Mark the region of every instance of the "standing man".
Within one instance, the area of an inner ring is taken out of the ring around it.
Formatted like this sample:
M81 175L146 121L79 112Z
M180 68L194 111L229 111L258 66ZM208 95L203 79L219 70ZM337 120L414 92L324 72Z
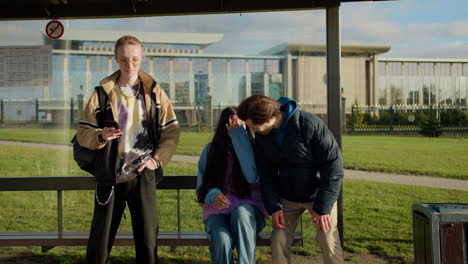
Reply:
M157 263L157 246L156 242L158 227L156 204L156 185L161 173L161 168L167 165L175 151L179 136L180 130L173 108L168 97L152 77L139 69L143 59L143 44L134 36L122 36L115 44L115 58L119 65L119 70L104 79L100 83L108 97L106 109L100 109L98 92L94 92L82 114L77 133L77 140L81 146L91 149L102 149L108 144L113 147L102 158L99 154L95 175L97 182L95 205L90 235L87 247L86 264L103 264L107 261L124 210L127 203L130 209L136 254L136 263L149 264ZM95 117L104 114L106 118L105 125L99 124L103 121Z
M298 110L296 101L286 97L282 97L276 101L268 97L260 95L254 95L244 100L238 108L238 116L256 133L255 142L255 150L257 169L260 179L262 196L266 210L272 215L273 225L273 232L271 240L272 252L272 264L280 264L291 263L289 247L292 243L294 233L301 215L306 210L310 213L317 229L316 240L322 252L324 263L329 264L343 263L343 252L340 244L339 233L337 227L337 208L336 201L340 191L344 171L340 149L332 134L321 119L310 113Z

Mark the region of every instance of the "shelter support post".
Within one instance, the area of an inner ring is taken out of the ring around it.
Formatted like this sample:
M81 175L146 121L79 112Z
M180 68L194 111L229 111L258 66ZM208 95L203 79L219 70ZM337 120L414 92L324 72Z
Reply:
M341 93L341 81L340 77L341 61L341 51L340 28L339 7L339 6L328 7L326 10L326 28L327 50L327 107L328 125L341 149L342 146L342 125ZM338 199L338 226L341 242L343 247L343 206L342 189Z

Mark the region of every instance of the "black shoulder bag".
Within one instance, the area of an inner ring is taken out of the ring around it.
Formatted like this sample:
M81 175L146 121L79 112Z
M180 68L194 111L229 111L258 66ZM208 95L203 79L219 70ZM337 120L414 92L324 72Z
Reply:
M83 170L95 176L96 182L96 192L95 196L96 200L99 205L107 205L113 194L115 182L115 160L117 153L118 142L114 140L108 142L103 148L96 150L91 150L80 145L76 138L76 133L72 140L73 146L73 156L79 167ZM107 105L108 97L102 86L96 86L95 90L98 96L99 106L100 110L96 114L96 120L99 128L104 128L104 120L113 120L113 117L111 109L107 109ZM108 197L104 202L98 197Z
M117 155L112 153L112 149L118 146L112 141L108 142L102 149L95 150L91 150L80 145L75 135L72 140L73 146L73 157L79 167L83 170L95 176L98 184L102 184L110 186L115 184L115 175L112 175L115 167L115 159L106 160L106 158L110 158L110 155ZM100 110L96 114L97 124L99 128L104 128L104 120L113 120L113 117L111 109L107 109L107 104L108 98L102 86L96 86L95 90L98 96ZM103 171L104 169L108 169L113 168L107 171Z

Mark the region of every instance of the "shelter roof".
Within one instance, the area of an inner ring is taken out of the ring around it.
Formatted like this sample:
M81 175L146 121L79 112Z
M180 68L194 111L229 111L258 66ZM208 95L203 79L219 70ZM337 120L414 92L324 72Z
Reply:
M171 0L167 1L147 0L4 0L0 9L0 20L43 19L62 18L60 19L83 18L126 17L136 17L147 16L168 15L222 13L236 13L247 12L270 11L298 10L305 9L320 9L329 7L338 6L343 2L350 2L367 1L365 0L257 0L200 0L196 1L190 0ZM387 0L366 0L369 1L389 1Z

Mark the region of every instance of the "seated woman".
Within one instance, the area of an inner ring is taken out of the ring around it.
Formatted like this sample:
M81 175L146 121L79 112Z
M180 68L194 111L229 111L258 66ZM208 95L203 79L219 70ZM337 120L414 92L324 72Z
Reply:
M233 263L233 247L237 248L239 264L255 263L256 235L264 228L266 219L268 215L263 207L255 164L252 146L243 121L237 118L236 109L231 107L223 110L212 142L206 145L200 157L198 165L198 173L196 194L198 203L203 204L203 218L205 225L205 229L211 242L210 250L212 263L220 264Z

